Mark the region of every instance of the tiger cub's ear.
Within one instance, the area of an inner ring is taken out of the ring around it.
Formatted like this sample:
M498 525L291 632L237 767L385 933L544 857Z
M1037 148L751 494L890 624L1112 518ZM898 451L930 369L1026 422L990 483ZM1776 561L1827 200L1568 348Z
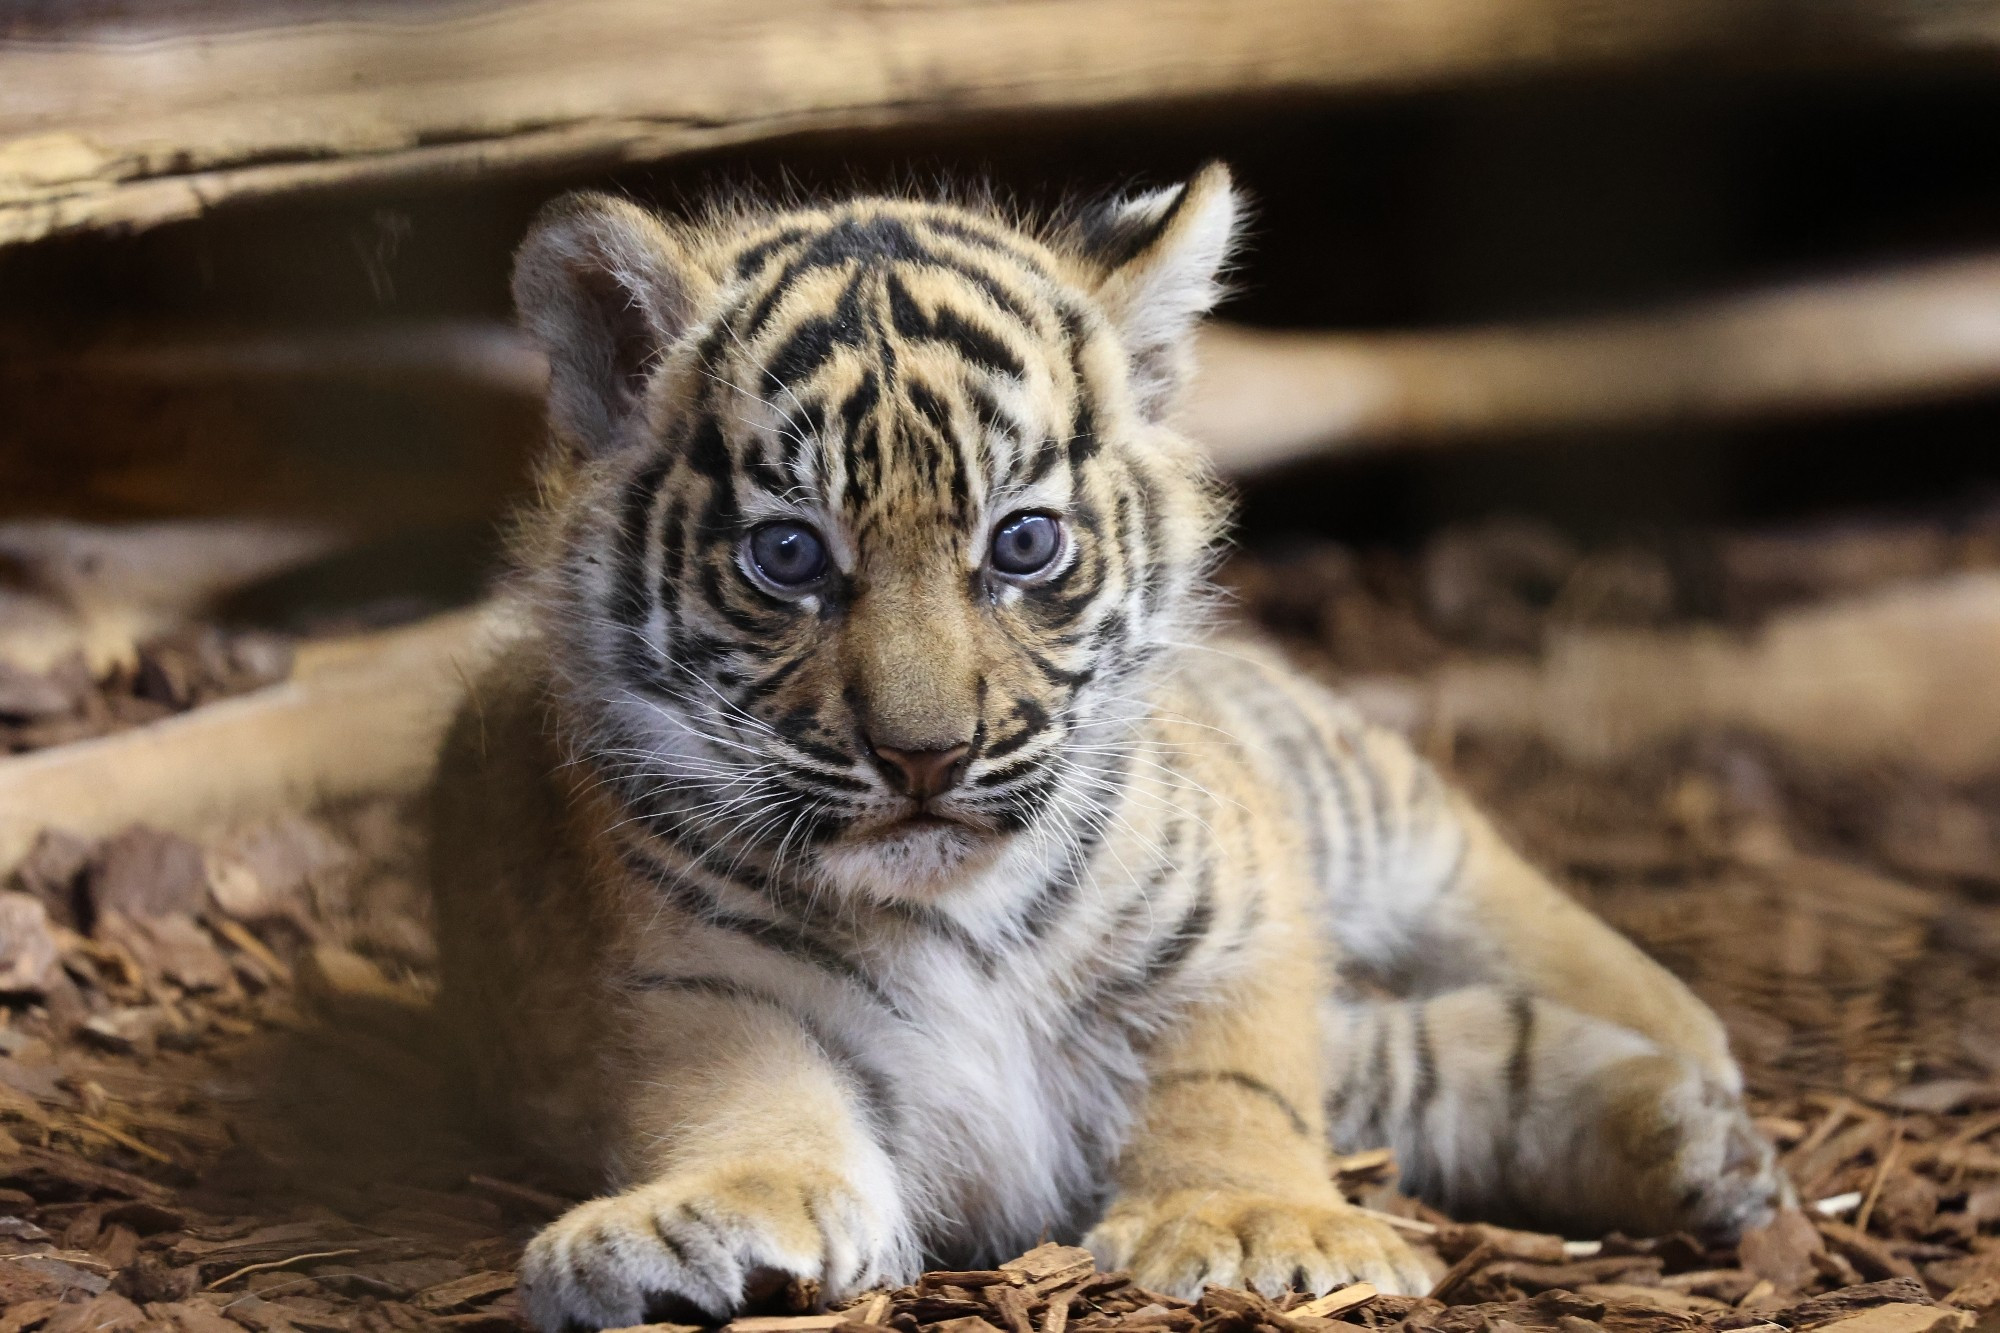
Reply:
M515 257L511 290L523 326L549 359L548 409L551 427L560 446L582 457L602 455L623 443L650 376L693 320L709 282L661 220L633 203L601 194L573 192L544 207Z
M1190 342L1195 325L1224 294L1220 276L1233 248L1243 205L1227 167L1213 161L1182 185L1110 201L1095 208L1080 221L1079 240L1087 260L1094 261L1102 273L1095 293L1128 350L1135 396L1148 420L1160 420L1170 411L1190 369Z

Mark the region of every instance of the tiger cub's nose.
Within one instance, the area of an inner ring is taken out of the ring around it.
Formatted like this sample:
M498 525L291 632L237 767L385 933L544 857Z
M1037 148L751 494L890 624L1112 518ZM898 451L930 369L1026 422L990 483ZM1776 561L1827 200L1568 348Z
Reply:
M970 745L963 743L945 749L923 750L907 750L870 743L873 752L882 763L890 778L905 795L921 801L940 795L955 785L962 772L962 762L969 753Z

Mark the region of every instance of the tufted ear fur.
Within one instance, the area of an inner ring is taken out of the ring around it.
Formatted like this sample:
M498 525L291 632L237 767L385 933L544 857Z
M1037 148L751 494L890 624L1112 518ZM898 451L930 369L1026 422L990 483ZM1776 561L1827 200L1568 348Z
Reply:
M512 295L524 328L549 358L548 411L558 445L579 456L599 456L623 444L652 372L693 320L707 281L660 219L632 203L601 194L573 192L544 207L515 256Z
M1125 344L1131 361L1133 389L1143 411L1151 421L1166 416L1188 376L1192 330L1223 294L1220 277L1234 243L1243 204L1225 165L1212 161L1182 185L1103 203L1081 219L1080 238L1086 256L1102 267L1097 296Z

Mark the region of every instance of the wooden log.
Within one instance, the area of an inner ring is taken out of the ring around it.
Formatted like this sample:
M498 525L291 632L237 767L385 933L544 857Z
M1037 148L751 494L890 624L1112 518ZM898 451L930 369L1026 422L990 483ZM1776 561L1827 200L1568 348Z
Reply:
M441 730L479 656L508 633L506 619L489 611L456 613L402 629L307 645L298 652L292 677L282 684L103 738L0 760L0 874L20 860L43 828L53 827L87 837L104 837L137 820L169 832L197 835L224 823L265 817L349 795L414 792L429 776Z
M1376 715L1419 731L1534 735L1581 762L1611 762L1698 728L1738 728L1769 735L1803 752L1845 763L1902 763L1952 779L1969 779L2000 770L2000 696L1993 688L1993 663L2000 660L2000 573L1977 572L1826 602L1779 614L1749 640L1716 627L1661 631L1578 630L1555 635L1541 662L1475 661L1450 664L1416 689L1363 681L1356 695Z
M1424 443L1644 424L1742 419L1948 398L2000 388L2000 256L1987 255L1829 278L1743 294L1707 297L1655 311L1532 325L1393 334L1272 333L1219 325L1205 331L1185 424L1228 472L1250 472L1314 453L1389 443Z
M210 4L51 7L11 20L0 43L0 245L90 228L141 227L196 215L227 200L498 172L607 166L806 130L932 121L954 116L1233 95L1395 88L1592 65L1721 56L1796 63L1887 51L1993 52L2000 44L2000 8L1979 0L1507 0L771 0L466 0L451 4Z

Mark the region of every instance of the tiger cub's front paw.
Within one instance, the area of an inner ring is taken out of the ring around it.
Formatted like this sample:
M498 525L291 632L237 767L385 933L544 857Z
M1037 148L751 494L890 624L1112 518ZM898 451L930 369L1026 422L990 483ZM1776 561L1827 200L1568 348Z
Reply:
M1129 1268L1141 1286L1188 1299L1198 1298L1204 1286L1249 1287L1274 1298L1289 1288L1320 1294L1352 1281L1367 1281L1386 1293L1422 1295L1430 1286L1431 1274L1394 1230L1336 1201L1305 1201L1252 1191L1192 1189L1117 1201L1084 1242L1104 1268Z
M718 1320L737 1314L750 1290L772 1277L816 1279L829 1299L913 1276L914 1256L893 1199L870 1198L836 1173L814 1166L747 1164L683 1177L672 1177L578 1206L545 1228L531 1242L520 1266L520 1290L529 1319L545 1332L640 1325L655 1311L685 1316L688 1306Z

